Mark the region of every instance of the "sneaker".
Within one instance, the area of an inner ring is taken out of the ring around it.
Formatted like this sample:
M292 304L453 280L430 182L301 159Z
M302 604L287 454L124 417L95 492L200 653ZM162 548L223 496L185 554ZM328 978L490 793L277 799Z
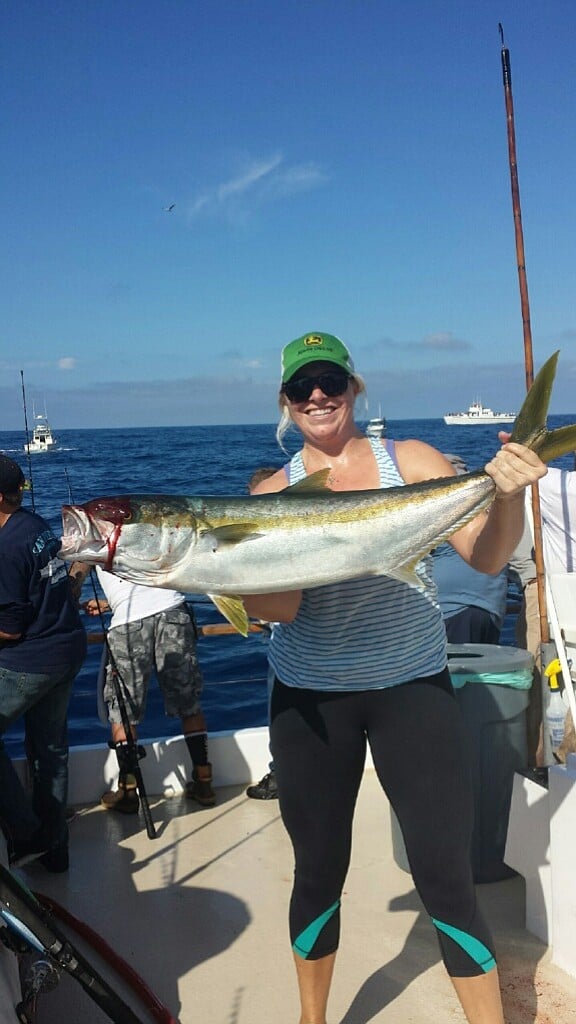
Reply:
M246 791L247 796L254 799L264 800L277 799L278 797L277 785L274 770L271 770L257 783L248 787Z
M186 796L190 799L194 800L203 806L214 806L216 802L215 794L212 788L212 767L210 763L204 766L199 765L194 767L191 781L186 784Z
M108 810L128 815L137 814L139 809L139 799L136 786L136 782L133 776L127 776L125 782L119 784L118 790L104 793L101 799L101 805Z
M19 867L39 858L48 852L49 845L42 830L39 829L27 839L12 839L9 845L9 863L10 867Z

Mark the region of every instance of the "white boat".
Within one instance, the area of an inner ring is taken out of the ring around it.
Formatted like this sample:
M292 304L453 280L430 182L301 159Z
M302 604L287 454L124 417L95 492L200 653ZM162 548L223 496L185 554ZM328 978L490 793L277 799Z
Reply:
M186 748L182 737L149 745L144 767L157 839L149 840L141 816L115 815L99 806L99 795L114 778L113 754L105 745L71 750L70 801L78 811L70 829L71 862L69 873L49 874L33 862L18 870L28 886L91 927L143 978L171 1016L152 1016L136 1003L137 1021L148 1024L158 1020L193 1024L197 1021L269 1024L271 1006L284 1006L283 1021L298 1019L296 987L286 930L293 855L275 801L247 800L244 786L267 771L269 757L267 728L209 736L218 797L215 808L203 808L187 799L181 790L188 771ZM348 911L331 1004L331 1020L398 1024L464 1020L440 960L435 932L416 895L411 878L397 860L392 819L369 757L355 813L353 854L344 899ZM515 877L481 886L480 897L496 941L507 1020L514 1024L535 1020L573 1024L576 1001L576 979L552 962L546 944L525 928L525 880ZM101 1024L108 1019L66 974L55 990L39 997L37 1024L61 1021ZM129 1002L124 971L116 974L97 957L95 944L80 943L83 952ZM370 952L356 940L367 921L377 941ZM13 1020L6 1015L16 998L8 996L0 1004L0 1021ZM0 994L3 965L11 956L0 943ZM543 847L546 838L537 832L532 846ZM78 932L71 931L72 942L79 944Z
M380 438L384 436L386 428L386 420L382 415L380 405L378 416L370 419L367 424L365 432L368 437L373 437Z
M33 433L31 441L25 445L25 451L29 453L44 452L55 446L57 442L53 435L47 419L46 415L39 414L35 416Z
M485 424L514 423L517 413L507 412L495 412L489 407L483 406L479 399L471 403L466 412L460 412L448 413L443 418L446 425L470 425Z
M196 1021L268 1024L271 1006L285 1006L289 1020L297 1017L296 985L286 936L292 854L276 801L247 800L244 787L269 770L269 729L262 727L209 735L217 800L216 807L202 807L185 798L189 754L182 736L143 742L148 752L142 766L151 807L153 841L141 816L116 815L100 806L100 793L117 784L117 760L106 742L71 748L69 802L77 812L70 831L71 862L69 872L48 875L37 861L16 870L31 890L52 907L56 923L137 1014L105 1017L120 1022L191 1024ZM464 1019L440 961L435 932L414 891L397 825L379 785L369 751L355 815L353 856L346 884L347 922L331 1005L333 1020L426 1024L431 1020ZM510 877L481 886L481 899L495 935L506 1016L510 1024L522 1024L529 1019L573 1024L576 1001L576 968L555 957L533 925L537 913L545 916L542 895L530 919L524 878ZM102 1024L102 1010L65 974L60 985L40 998L35 1024L63 1021ZM5 1013L19 998L14 957L0 942L0 1023L14 1019ZM528 816L527 825L538 841L526 843L548 867L548 840ZM370 953L356 938L366 921L380 940ZM24 757L14 761L24 783L29 771ZM6 864L5 845L0 831L0 863ZM147 984L146 1010L138 974ZM567 928L565 941L572 950L572 928ZM557 842L564 853L564 835Z

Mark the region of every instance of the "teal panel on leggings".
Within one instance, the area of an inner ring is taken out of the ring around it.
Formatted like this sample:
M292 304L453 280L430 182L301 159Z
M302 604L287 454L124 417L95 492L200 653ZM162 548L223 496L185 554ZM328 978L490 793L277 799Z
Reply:
M465 932L461 930L432 918L433 923L437 928L455 941L486 974L496 966L496 962L491 952L482 942Z
M304 959L308 957L314 946L323 927L338 909L340 905L340 900L337 901L308 926L297 938L292 947L294 952Z

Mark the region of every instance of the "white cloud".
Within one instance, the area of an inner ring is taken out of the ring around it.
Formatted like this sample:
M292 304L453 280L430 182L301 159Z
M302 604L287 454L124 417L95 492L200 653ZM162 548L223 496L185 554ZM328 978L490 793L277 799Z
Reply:
M469 342L456 336L451 332L440 332L429 333L417 341L398 341L389 337L384 337L372 346L367 347L373 352L386 351L399 354L403 353L409 355L415 351L430 353L438 352L443 353L469 351L472 347Z
M236 349L226 350L222 355L224 359L237 369L260 369L264 366L262 360L256 357L248 358L240 351Z
M466 341L458 338L450 332L438 332L425 336L419 345L424 349L444 352L468 350L472 346Z
M63 357L58 360L58 369L66 371L75 369L76 365L76 359L72 357Z
M249 207L258 205L314 188L326 180L326 176L318 166L312 163L300 165L287 166L282 153L275 153L270 158L250 161L235 177L227 181L211 186L193 200L188 208L188 219L193 219L202 212L214 213L227 211L231 206L243 203L243 213Z
M250 189L275 170L281 164L283 159L281 155L277 154L268 160L260 162L256 162L249 166L245 172L234 179L219 186L216 194L219 202L223 202L231 196L243 193Z

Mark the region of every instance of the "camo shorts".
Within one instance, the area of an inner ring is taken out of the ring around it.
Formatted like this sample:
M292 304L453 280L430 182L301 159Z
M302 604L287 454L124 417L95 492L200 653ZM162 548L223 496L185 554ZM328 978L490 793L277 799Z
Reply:
M154 670L161 689L166 714L171 717L189 717L201 711L200 698L203 682L196 654L196 633L194 621L185 603L175 608L154 614L111 629L108 634L108 645L117 668L120 684L126 703L130 724L139 724L145 712L149 682ZM120 725L122 721L112 675L110 662L107 666L103 695L108 711L109 722Z

